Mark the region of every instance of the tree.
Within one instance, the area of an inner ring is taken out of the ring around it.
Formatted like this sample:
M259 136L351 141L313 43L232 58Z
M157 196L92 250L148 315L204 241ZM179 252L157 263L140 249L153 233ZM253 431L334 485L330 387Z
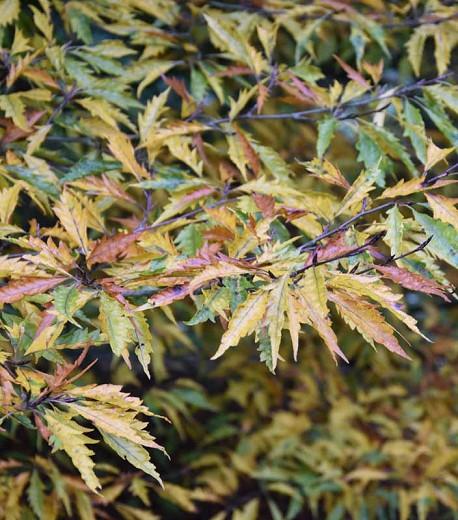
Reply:
M343 365L362 371L364 362L388 366L405 375L419 360L415 348L430 334L417 323L422 314L404 303L404 294L442 310L455 298L452 277L458 262L458 213L455 193L458 91L449 68L458 38L458 9L450 2L315 1L306 5L287 1L220 2L158 0L98 1L0 0L1 90L0 220L1 324L0 373L4 460L1 464L0 511L4 518L71 518L75 509L81 518L155 518L154 510L169 518L182 513L151 501L168 501L192 515L201 501L208 517L256 518L268 509L273 518L303 518L304 511L336 518L392 507L405 519L414 503L421 518L438 502L449 512L457 509L456 445L437 434L437 445L423 449L427 463L417 488L408 475L366 504L360 489L395 477L395 446L371 458L369 441L358 462L335 458L335 472L319 470L319 453L340 452L350 439L335 434L348 418L353 442L359 440L356 419L380 426L372 435L395 442L382 416L391 407L375 393L355 406L344 398ZM232 461L225 470L222 443L207 454L198 441L205 432L192 416L202 410L211 416L209 444L233 436L230 399L247 408L235 421L248 435L225 455ZM326 425L333 440L312 441L313 415L294 418L294 411L319 407L320 384L328 385L333 410ZM175 462L172 428L194 444L185 468ZM262 422L269 402L282 409L260 433L249 416L251 398ZM274 381L311 391L307 403ZM388 384L386 399L401 400L404 389ZM326 382L320 383L297 370L296 360ZM165 472L178 471L163 489L158 464ZM302 470L307 462L321 475L316 482ZM416 422L415 408L428 402L405 397ZM241 475L249 476L248 493L237 492ZM413 472L421 460L403 461ZM434 467L434 449L445 453ZM385 457L393 465L390 473L380 462ZM255 393L260 381L272 388ZM196 472L191 483L179 474ZM370 385L371 377L360 376L362 386ZM319 351L326 346L331 363ZM447 337L432 331L439 343ZM363 414L370 401L376 409Z

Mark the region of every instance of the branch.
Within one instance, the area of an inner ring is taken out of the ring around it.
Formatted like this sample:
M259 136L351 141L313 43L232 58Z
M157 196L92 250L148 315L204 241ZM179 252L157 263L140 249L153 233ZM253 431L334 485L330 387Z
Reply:
M313 121L317 120L308 116L327 113L334 115L339 120L351 119L366 114L348 114L336 115L340 112L342 112L346 109L367 105L384 100L406 96L414 92L427 86L436 85L454 73L447 73L432 79L422 79L406 86L399 86L393 89L388 90L373 96L364 95L357 99L348 101L337 107L319 107L293 112L285 112L269 114L255 114L250 111L238 115L232 119L228 117L203 120L203 122L214 129L225 123L235 121L268 120L275 120L288 119L298 121ZM390 104L386 104L383 109L387 108ZM199 120L199 116L194 119ZM380 111L380 108L375 111ZM367 113L374 113L372 111Z
M307 270L314 267L330 263L334 261L355 256L359 255L366 251L377 242L385 235L385 230L374 235L367 240L364 244L344 253L335 256L321 261L315 261L310 264L305 265L291 274L291 278L295 278Z
M307 242L299 247L299 251L303 252L307 250L312 249L316 246L318 242L335 234L346 230L356 221L367 216L392 207L396 205L405 206L410 206L416 203L411 201L403 202L395 200L367 210L362 210L358 213L338 226L330 230L324 232L308 242Z

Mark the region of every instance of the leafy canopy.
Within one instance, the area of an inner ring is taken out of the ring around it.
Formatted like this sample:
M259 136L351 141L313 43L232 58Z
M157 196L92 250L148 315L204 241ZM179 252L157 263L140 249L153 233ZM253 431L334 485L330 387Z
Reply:
M458 200L453 194L456 163L458 90L448 69L458 40L457 8L448 2L317 1L304 5L290 1L239 3L160 0L98 1L0 0L1 83L0 88L0 199L1 409L6 432L20 425L35 432L56 452L65 452L79 472L87 489L98 494L103 484L94 469L99 440L133 466L162 483L148 449L161 450L141 416L155 416L148 406L99 374L90 360L110 363L104 345L134 373L140 366L147 378L159 383L167 370L160 330L186 344L183 326L199 330L207 322L221 331L218 345L213 345L211 360L230 358L233 349L248 349L275 374L292 351L293 360L316 358L318 347L303 342L316 334L335 362L348 363L351 357L336 334L342 323L370 345L408 359L412 356L402 337L409 332L426 337L404 304L401 288L450 301L454 298L450 271L458 266ZM71 513L70 499L60 476L54 479L55 494L45 499L40 471L59 473L52 460L37 458L34 472L15 472L8 482L18 489L3 509L5 518L19 518L21 492L27 485L30 509L39 518ZM90 496L77 489L72 493L80 515L93 515ZM193 498L171 484L184 510L193 510ZM133 494L150 504L142 479L132 482ZM124 518L140 518L138 510L122 504L117 510ZM251 518L259 503L248 504L243 518ZM383 478L367 470L365 478ZM251 336L257 347L241 340ZM426 64L432 51L434 68ZM350 480L364 477L353 471ZM201 500L212 499L202 490Z

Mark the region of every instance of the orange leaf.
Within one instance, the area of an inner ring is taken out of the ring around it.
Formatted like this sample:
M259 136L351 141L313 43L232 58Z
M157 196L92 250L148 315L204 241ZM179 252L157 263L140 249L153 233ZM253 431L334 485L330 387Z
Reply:
M338 56L334 54L333 56L339 64L345 71L348 77L353 80L355 81L362 86L368 88L370 87L369 83L365 80L361 74L345 62Z
M128 252L129 246L135 242L142 232L140 231L128 233L129 234L119 233L110 238L103 237L91 252L87 262L89 267L97 263L113 262L125 256Z
M41 294L55 287L67 279L66 277L61 276L59 277L44 278L32 277L24 277L19 280L11 281L2 287L0 289L0 304L11 303L21 300L25 296L31 296L37 294Z
M450 301L444 288L439 284L433 280L427 279L418 274L410 272L406 269L395 266L387 266L375 265L374 268L381 273L384 278L387 278L395 282L408 289L421 292L428 294L434 294L442 298L447 301Z
M261 167L260 162L258 155L254 149L251 144L242 132L236 129L237 136L242 147L245 156L249 163L252 170L256 177L258 176Z

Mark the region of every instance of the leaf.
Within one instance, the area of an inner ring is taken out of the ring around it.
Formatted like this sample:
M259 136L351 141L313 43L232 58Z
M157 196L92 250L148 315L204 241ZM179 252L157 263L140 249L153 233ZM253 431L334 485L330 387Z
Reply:
M220 345L216 352L211 359L214 360L223 355L229 348L238 344L242 338L253 333L258 326L266 311L268 300L269 292L260 290L249 295L245 301L237 307L228 325L227 331L223 334Z
M385 128L379 127L371 123L361 120L364 131L368 134L370 138L374 140L384 153L395 159L402 161L410 173L415 176L418 176L418 171L406 150L397 137Z
M52 294L54 301L54 306L57 312L58 312L69 321L78 326L78 323L73 318L73 316L78 309L82 307L87 299L73 285L69 286L65 286L61 285L54 290Z
M5 188L0 191L0 222L7 224L10 220L13 213L18 203L19 195L24 186L21 182L17 182L9 188Z
M423 164L426 162L426 135L424 123L420 111L411 103L406 98L404 101L404 115L405 119L404 123L404 135L409 138L415 150L417 156Z
M122 164L124 171L128 172L134 175L139 182L143 178L148 178L148 173L143 166L139 164L135 156L135 152L131 142L127 136L121 132L109 127L102 130L103 135L108 141L108 147L116 159Z
M142 232L138 231L139 232L125 233L119 233L111 237L103 237L90 252L88 258L87 262L88 268L99 263L111 263L119 260L128 254L128 248L138 240Z
M9 282L0 288L0 304L19 302L24 296L31 296L44 293L60 284L68 278L60 276L46 278L42 278L29 276L25 276L19 280L14 280Z
M386 242L390 245L391 255L396 256L400 255L402 252L401 246L402 244L404 232L404 224L403 217L397 205L396 205L387 211L388 216L386 220L387 231L385 237Z
M121 409L109 403L97 402L99 403L89 402L82 404L76 401L67 403L71 410L75 411L80 415L94 424L101 432L119 436L137 444L153 447L158 447L153 438L144 429L147 423L136 419L137 410Z
M27 492L29 502L33 511L37 517L41 520L45 520L44 511L44 485L39 475L38 471L34 470L31 476Z
M363 170L347 192L336 215L338 215L346 212L364 199L368 193L375 189L374 185L382 173L378 166L378 165L368 170Z
M415 193L436 189L457 182L451 179L441 179L431 185L428 185L426 176L424 176L406 181L402 179L394 186L386 189L378 198L396 198L401 197Z
M406 45L408 53L408 57L413 69L416 76L420 76L420 69L426 38L432 33L429 25L423 25L416 28L412 34Z
M409 360L410 358L401 347L393 334L393 330L386 322L382 315L377 311L376 307L360 299L355 299L340 292L333 292L329 295L329 299L335 303L340 313L347 323L352 329L356 328L369 343L373 344L374 341L383 345L389 350Z
M70 168L65 175L61 178L61 182L64 183L71 182L91 175L95 175L119 169L121 166L120 162L100 160L96 160L83 158Z
M274 287L269 293L269 300L266 312L266 320L268 324L268 330L271 346L272 371L274 372L278 362L280 344L282 332L285 322L285 315L287 304L287 298L289 286L289 281L290 273L287 272L276 282Z
M5 114L6 118L11 118L16 126L22 130L26 131L30 131L29 125L25 116L25 106L19 94L15 93L16 94L0 95L0 108Z
M137 345L135 353L146 375L150 379L149 365L151 361L151 355L153 352L153 339L148 321L142 313L137 312L132 314L130 318L133 326L133 338Z
M1 0L0 5L0 27L6 26L11 23L17 19L20 13L20 4L19 0Z
M451 199L441 195L431 194L425 194L425 195L432 210L433 210L434 218L439 219L446 223L451 224L458 231L458 211L455 207L456 203L457 203L456 199Z
M338 56L334 54L333 57L345 71L348 77L367 89L370 88L369 83L365 80L361 74L346 63Z
M87 445L98 442L84 434L92 431L81 426L74 421L72 414L48 409L45 413L44 417L51 434L49 442L53 447L53 451L64 450L71 459L73 463L78 470L89 489L96 493L101 486L100 482L94 472L94 468L95 464L91 457L95 454Z
M87 253L89 245L88 243L87 230L88 219L86 210L83 207L78 199L68 190L64 190L59 200L54 207L54 212L67 232L73 243L80 247L85 254Z
M324 271L322 267L319 267L306 270L300 281L300 288L296 293L302 305L304 315L302 321L309 322L323 340L330 351L335 362L337 363L336 355L342 358L348 363L348 360L338 345L336 336L330 325L330 321L328 317L327 298L328 298L326 288L324 277Z
M429 294L434 294L440 297L446 301L450 301L448 297L445 288L433 280L427 279L420 275L409 271L406 269L400 267L394 266L374 265L374 268L385 277L410 290L422 292Z
M103 439L122 459L126 460L135 467L153 477L163 488L163 484L159 474L156 469L156 468L150 461L150 457L147 450L140 445L130 441L122 437L108 433L102 432Z
M429 140L426 156L425 171L430 170L433 166L439 162L444 160L444 158L456 149L454 147L442 149L438 147L434 144L432 140Z
M458 269L458 231L450 225L436 220L426 215L413 210L412 210L416 220L423 228L428 236L432 236L433 238L426 248L438 257Z
M337 126L337 120L332 117L327 117L319 121L318 128L317 151L317 155L319 159L322 159L328 148L331 142L334 135L335 130Z
M99 318L101 322L102 330L107 336L113 353L118 356L122 355L131 341L132 333L132 325L123 307L119 302L102 291L100 294L100 311Z

